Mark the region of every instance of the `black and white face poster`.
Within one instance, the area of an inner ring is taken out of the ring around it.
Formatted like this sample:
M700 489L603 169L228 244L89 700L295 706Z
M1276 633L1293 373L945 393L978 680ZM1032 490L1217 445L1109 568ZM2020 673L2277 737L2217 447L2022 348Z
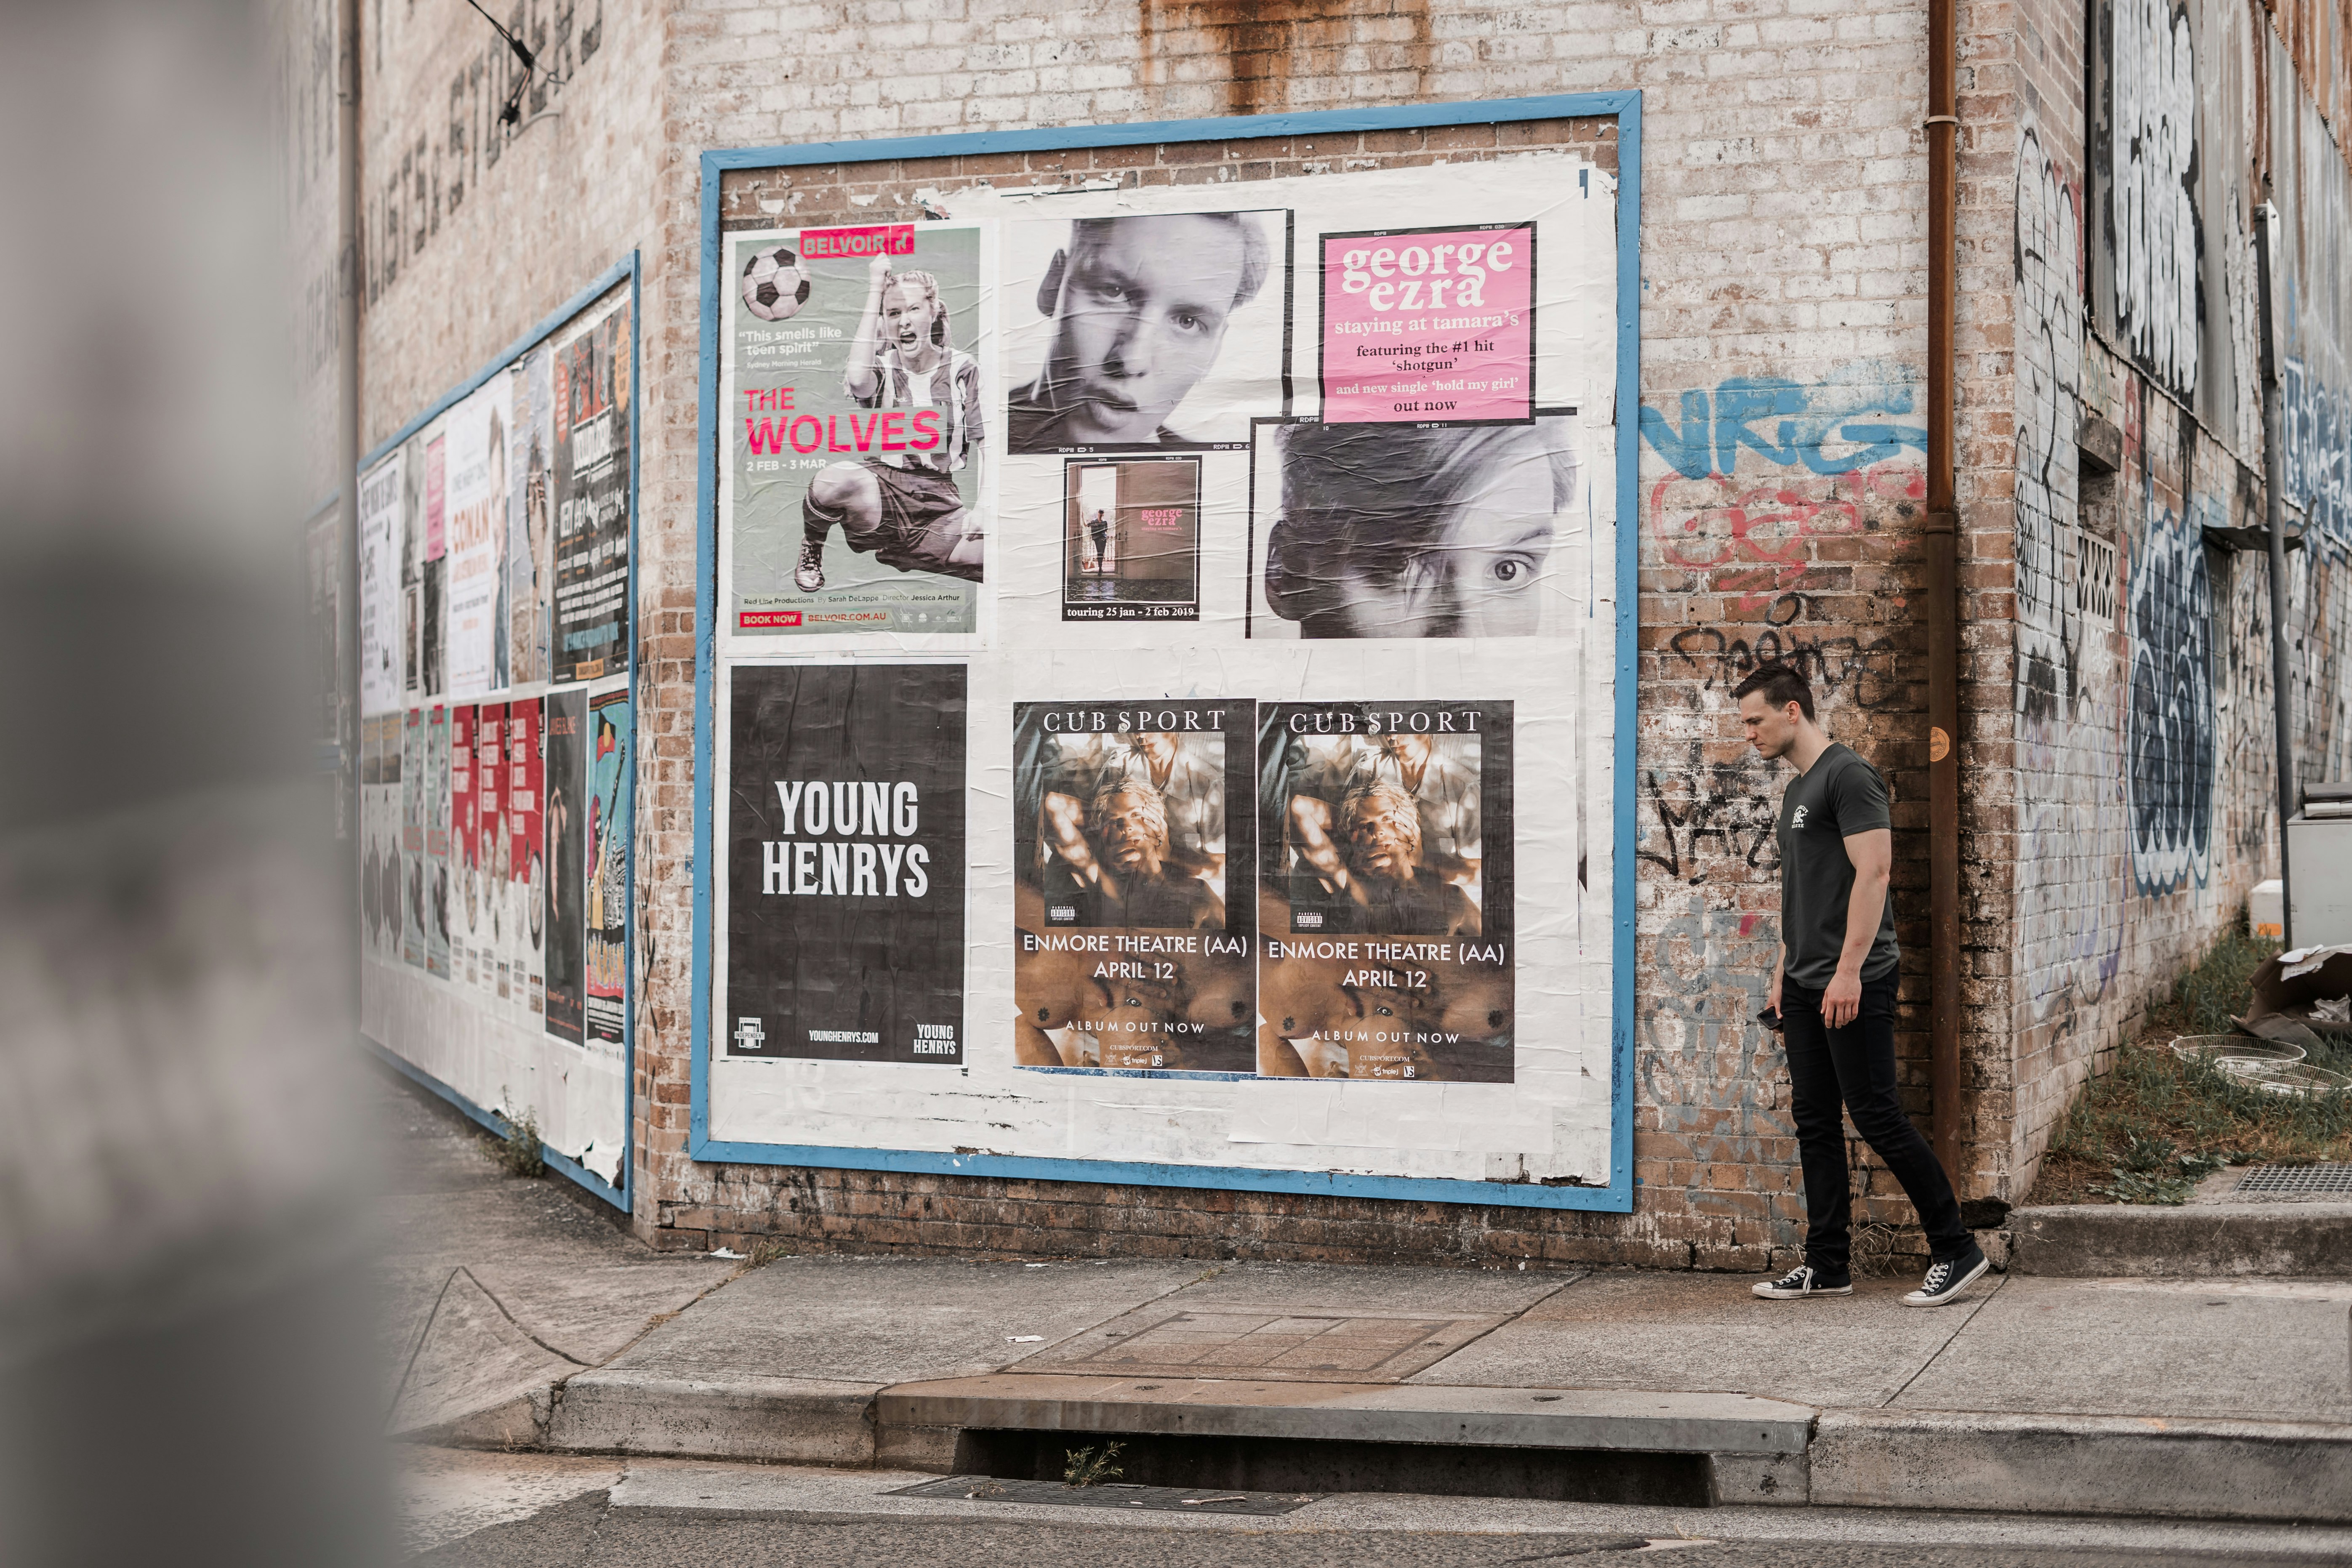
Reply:
M1140 1070L1245 1072L1254 1070L1254 879L1250 816L1254 789L1254 706L1247 701L1148 703L1108 700L1014 705L1014 1058L1024 1066Z
M1259 833L1265 907L1262 938L1260 1071L1268 1076L1509 1082L1514 1069L1512 702L1271 703L1258 707Z
M544 1005L546 1033L576 1045L583 1039L584 889L587 802L585 740L586 695L578 689L551 692L545 700L544 805L546 925Z
M966 669L959 664L866 664L736 668L730 677L724 1050L731 1058L786 1058L961 1066L964 1062Z

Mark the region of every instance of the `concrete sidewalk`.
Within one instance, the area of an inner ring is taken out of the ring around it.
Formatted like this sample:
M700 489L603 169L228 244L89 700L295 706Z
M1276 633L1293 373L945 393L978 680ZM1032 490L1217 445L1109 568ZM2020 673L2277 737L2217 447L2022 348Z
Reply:
M392 1260L418 1352L395 1405L395 1431L574 1452L950 1470L974 1453L968 1435L1013 1432L1215 1440L1435 1445L1449 1449L1696 1457L1714 1500L2319 1521L2352 1521L2352 1279L1989 1278L1960 1304L1926 1311L1900 1305L1910 1279L1864 1281L1854 1297L1776 1304L1754 1300L1748 1277L1145 1262L983 1262L910 1258L789 1257L739 1274L729 1262L655 1256L543 1184L512 1182L469 1150L431 1152L438 1177L398 1197L412 1246Z

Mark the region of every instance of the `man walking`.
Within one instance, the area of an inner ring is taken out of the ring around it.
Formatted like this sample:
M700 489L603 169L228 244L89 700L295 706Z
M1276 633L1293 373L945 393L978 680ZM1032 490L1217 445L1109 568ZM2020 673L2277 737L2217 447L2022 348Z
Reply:
M1781 864L1781 952L1771 983L1766 1018L1783 1029L1806 1198L1808 1230L1805 1260L1780 1279L1753 1286L1755 1295L1775 1300L1851 1294L1849 1176L1840 1109L1905 1188L1927 1234L1933 1259L1921 1288L1902 1298L1907 1306L1935 1307L1956 1300L1987 1271L1989 1261L1963 1224L1954 1189L1933 1152L1898 1104L1894 1042L1898 958L1890 892L1892 837L1887 790L1875 768L1818 728L1811 687L1794 668L1775 663L1759 667L1733 691L1748 739L1762 757L1787 760L1799 773L1785 789L1776 832Z

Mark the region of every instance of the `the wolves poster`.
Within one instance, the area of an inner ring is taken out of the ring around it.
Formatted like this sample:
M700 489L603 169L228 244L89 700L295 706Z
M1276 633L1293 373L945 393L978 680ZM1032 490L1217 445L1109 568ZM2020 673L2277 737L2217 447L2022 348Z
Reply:
M505 555L508 542L509 454L512 375L501 370L447 416L447 668L449 694L463 700L509 685Z
M508 542L505 558L509 682L518 687L549 680L553 584L554 473L552 352L543 346L526 356L514 372L509 462Z
M1016 384L1006 393L1008 447L1013 454L1183 448L1246 442L1251 416L1284 413L1288 234L1286 212L1259 211L1125 215L1009 223L1003 245L1009 353Z
M543 827L543 787L544 700L536 698L509 702L506 735L507 836L509 844L505 856L505 961L509 975L510 1000L538 1026L544 1014L545 858Z
M1269 1076L1508 1082L1514 1076L1513 703L1406 701L1262 704L1258 709L1259 842L1262 871L1259 1071Z
M425 721L424 748L426 776L425 836L425 967L430 973L447 979L451 973L450 893L451 889L450 847L451 772L449 711L446 705L436 704L430 709Z
M554 350L553 378L556 522L553 645L549 679L559 681L593 679L625 668L628 619L631 325L629 305L625 301Z
M551 693L545 699L546 735L543 751L545 857L544 1014L546 1033L576 1045L583 1039L583 889L586 816L585 695L578 689Z
M628 913L628 868L632 827L633 742L632 706L627 689L592 695L588 704L586 873L583 928L585 945L585 1031L590 1039L618 1045L624 1039L626 1011L625 940Z
M729 1055L958 1065L964 1060L966 670L961 664L741 667L731 672L724 1035Z
M1255 1066L1254 888L1251 824L1255 775L1251 702L1146 702L1110 700L1014 704L1014 967L1016 1059L1024 1066L1247 1072Z
M428 862L426 852L426 826L429 816L430 781L425 752L426 737L424 710L409 707L402 717L401 737L402 763L398 775L401 786L401 955L405 963L420 969L426 967Z
M359 531L361 702L362 713L381 713L399 706L404 678L400 630L400 569L402 457L396 450L361 479Z
M362 811L363 854L362 876L362 920L366 953L382 963L401 962L404 895L401 790L403 712L396 710L369 716L362 721L364 768Z
M723 606L729 633L757 637L865 632L973 633L989 542L982 481L990 424L1002 395L990 386L993 350L981 341L978 229L926 224L730 237L730 356L722 424L729 448L731 601Z
M1200 615L1201 460L1193 457L1098 461L1071 459L1065 466L1062 618L1066 621L1158 619L1197 620Z

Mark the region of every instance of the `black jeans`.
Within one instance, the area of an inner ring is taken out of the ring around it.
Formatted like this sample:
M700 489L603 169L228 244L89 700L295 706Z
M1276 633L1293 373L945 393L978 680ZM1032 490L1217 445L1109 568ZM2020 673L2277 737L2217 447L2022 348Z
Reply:
M1899 1106L1894 1042L1897 979L1893 975L1863 984L1859 1015L1844 1027L1826 1027L1821 1011L1822 991L1783 981L1780 1006L1808 1214L1807 1262L1822 1274L1841 1279L1850 1272L1850 1184L1840 1106L1907 1194L1922 1223L1935 1260L1947 1261L1968 1255L1974 1240L1962 1223L1955 1191L1930 1147Z

